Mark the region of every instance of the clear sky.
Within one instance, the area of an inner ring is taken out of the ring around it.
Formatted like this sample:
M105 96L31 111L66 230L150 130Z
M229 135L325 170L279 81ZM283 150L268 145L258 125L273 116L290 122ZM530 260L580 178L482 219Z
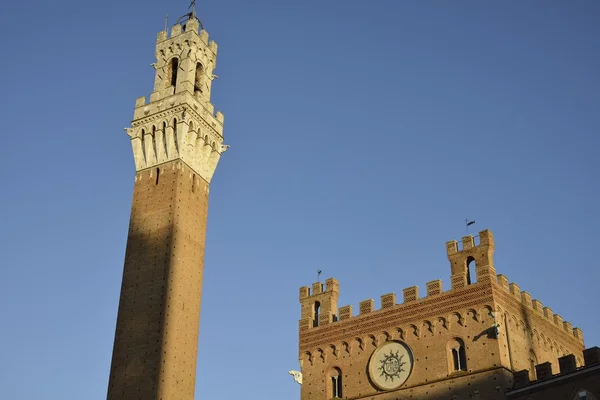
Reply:
M417 284L425 294L425 282L441 278L445 289L450 288L445 242L465 235L464 218L476 219L474 232L489 227L496 238L495 269L584 331L586 346L600 345L599 229L600 27L600 2L593 0L567 1L364 1L198 0L198 12L209 34L220 46L212 103L225 114L225 142L232 147L222 158L212 183L205 268L196 399L299 399L299 387L286 372L297 367L298 288L316 281L318 268L340 280L340 306L374 297L379 308L379 296ZM123 130L132 118L135 99L152 91L155 38L168 12L171 23L186 11L188 2L147 0L83 2L9 1L2 6L1 118L0 297L1 310L0 399L104 400L107 386L135 171L129 141Z

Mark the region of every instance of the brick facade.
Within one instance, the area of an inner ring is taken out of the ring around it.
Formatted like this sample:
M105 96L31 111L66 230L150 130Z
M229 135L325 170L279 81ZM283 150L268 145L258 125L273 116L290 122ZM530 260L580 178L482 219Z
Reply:
M307 287L300 288L301 317L299 324L299 357L302 373L301 400L327 400L334 396L332 371L339 371L342 378L342 398L389 400L400 398L436 399L456 398L505 399L505 392L513 387L513 372L532 369L537 364L548 361L550 370L558 371L558 358L567 354L576 354L576 365L581 365L583 338L581 331L554 315L549 308L532 301L526 292L522 292L503 275L496 275L493 263L494 242L492 233L486 230L479 233L479 245L471 235L463 238L460 251L456 241L447 242L446 246L451 268L452 289L444 292L440 280L427 283L427 296L420 298L418 288L414 286L403 290L403 303L390 304L394 294L381 295L381 308L375 311L372 299L361 302L359 315L353 316L351 306L341 307L338 312L339 283L333 277L327 280L324 287L321 283L313 284L312 291ZM368 373L370 360L375 350L388 341L396 341L406 344L412 352L412 369L407 380L399 387L389 391L378 389L373 379L383 379Z

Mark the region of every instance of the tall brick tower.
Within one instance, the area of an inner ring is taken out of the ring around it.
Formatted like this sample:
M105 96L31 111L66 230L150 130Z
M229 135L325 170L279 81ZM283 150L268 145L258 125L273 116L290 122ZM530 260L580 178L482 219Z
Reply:
M227 147L223 145L223 114L214 112L210 94L217 53L217 44L209 38L193 11L172 27L170 34L166 30L158 33L156 48L155 81L149 103L144 96L136 100L132 128L125 128L131 140L136 170L134 191L107 399L191 400L194 396L206 226L208 207L209 185L220 157Z

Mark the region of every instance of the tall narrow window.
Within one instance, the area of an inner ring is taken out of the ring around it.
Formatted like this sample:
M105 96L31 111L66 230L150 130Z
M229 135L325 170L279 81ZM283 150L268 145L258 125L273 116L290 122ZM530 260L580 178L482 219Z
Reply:
M196 66L195 77L194 90L194 94L202 93L203 90L202 85L203 79L204 69L201 63L197 63Z
M154 155L155 156L157 161L158 161L158 147L156 133L156 128L153 124L152 129L152 141L153 145Z
M141 142L142 152L144 159L145 162L146 160L146 156L145 139L145 131L143 128L141 131Z
M447 349L449 353L448 355L449 367L450 372L467 371L467 361L465 347L464 343L461 338L456 338L451 340L448 344Z
M158 185L158 179L160 176L160 168L156 168L156 182L153 184Z
M167 138L166 131L166 124L167 123L163 122L162 127L162 134L163 144L164 154L168 156Z
M319 324L319 316L320 302L316 301L314 305L314 314L313 327L317 327Z
M466 261L467 267L467 284L477 283L476 276L476 263L474 258L473 257L469 257Z
M166 85L165 86L167 87L172 86L176 86L177 79L178 65L178 59L175 57L170 60L165 81Z
M342 398L342 374L340 369L338 368L334 368L331 374L331 392L332 398Z
M529 377L531 381L536 380L536 372L535 367L537 364L537 358L534 352L530 350L529 357Z
M179 150L178 148L177 131L177 119L173 119L173 134L175 150L176 154Z

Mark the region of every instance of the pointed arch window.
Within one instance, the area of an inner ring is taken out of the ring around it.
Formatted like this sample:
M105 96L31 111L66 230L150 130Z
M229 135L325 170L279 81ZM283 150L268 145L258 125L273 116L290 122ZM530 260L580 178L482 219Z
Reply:
M320 302L316 301L314 304L314 312L313 327L315 327L319 326L319 318L320 306Z
M179 68L178 63L178 58L174 57L169 61L168 65L166 77L165 81L166 85L164 86L168 87L172 86L176 86L178 69Z
M466 261L467 283L469 285L477 282L476 275L476 263L474 257L468 257Z
M342 398L342 387L343 389L342 380L342 373L340 369L338 368L334 368L331 373L330 393L332 398Z
M201 63L198 62L196 65L195 75L194 90L194 94L201 94L203 91L202 84L203 80L204 68Z
M448 356L448 364L450 373L462 371L467 371L467 360L465 346L463 340L459 338L454 338L448 342L447 348Z
M528 361L529 377L530 381L533 381L537 379L536 376L536 372L535 367L537 364L537 358L534 352L530 350Z

